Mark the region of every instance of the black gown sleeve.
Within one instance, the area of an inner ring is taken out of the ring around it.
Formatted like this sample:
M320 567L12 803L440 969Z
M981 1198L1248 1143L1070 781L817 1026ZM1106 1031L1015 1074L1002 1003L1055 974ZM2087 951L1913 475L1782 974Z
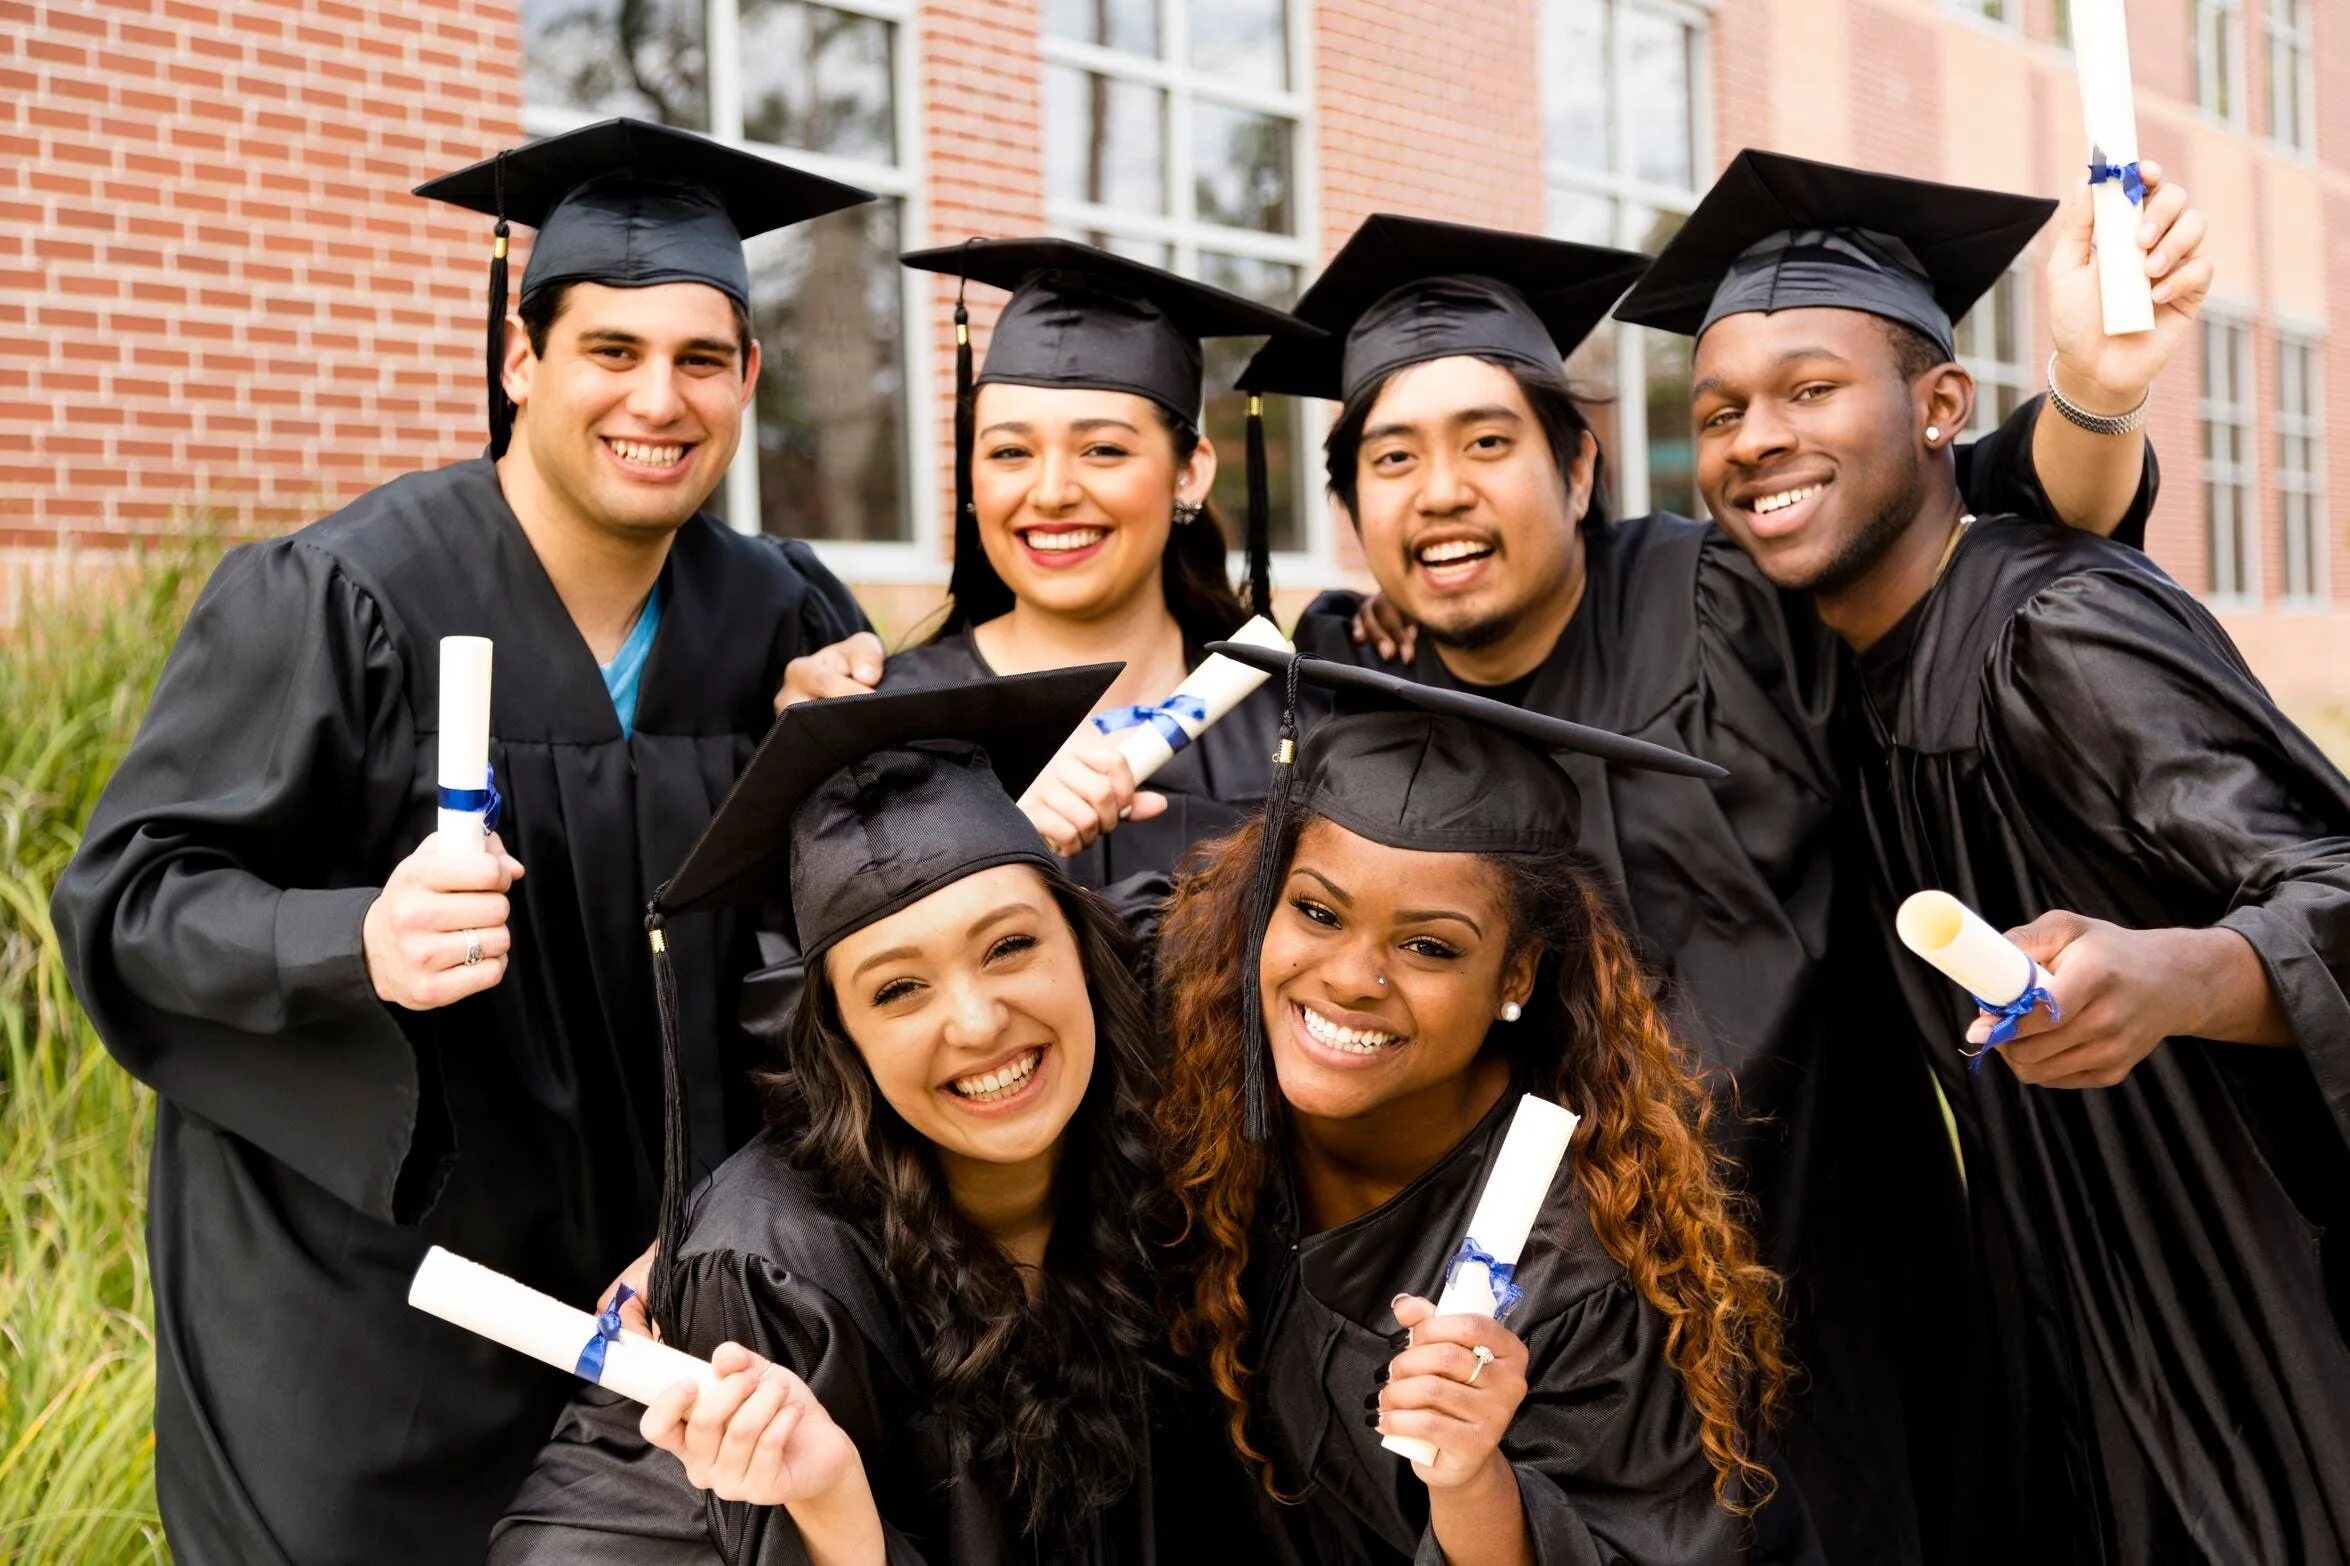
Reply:
M2063 520L2055 515L2038 475L2033 454L2033 435L2045 393L2026 400L1996 430L1976 441L1960 443L1953 448L1959 485L1969 511L1978 516L2011 515L2055 523ZM2147 523L2159 492L2159 468L2149 440L2137 495L2111 535L2115 541L2143 550Z
M381 888L320 867L391 862L415 846L358 841L399 821L416 768L416 736L404 710L404 672L376 604L320 549L284 540L234 550L209 581L169 657L144 724L97 805L84 843L55 889L51 910L75 989L115 1058L169 1101L242 1139L372 1218L414 1224L436 1199L454 1152L439 1089L399 1019L375 994L363 954L362 920Z
M2103 864L2132 867L2128 879L2161 887L2173 923L2222 925L2243 936L2259 956L2339 1131L2350 1141L2350 783L2274 706L2210 614L2173 583L2154 574L2115 570L2075 573L2041 590L2011 621L1986 673L1986 730L2035 804L2034 838L2042 843L2086 843Z
M851 591L818 557L809 543L795 539L776 540L785 557L808 585L801 607L802 651L812 651L873 627Z

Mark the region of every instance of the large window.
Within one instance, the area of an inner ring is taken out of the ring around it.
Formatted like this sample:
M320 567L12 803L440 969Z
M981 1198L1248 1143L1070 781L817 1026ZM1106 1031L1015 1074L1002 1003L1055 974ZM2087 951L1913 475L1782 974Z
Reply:
M2203 394L2199 410L2203 431L2203 478L2208 547L2209 593L2220 598L2251 598L2257 596L2258 557L2253 459L2254 425L2254 386L2250 328L2242 323L2206 314L2202 324Z
M1955 328L1959 362L1976 378L1977 392L1968 433L1980 437L1998 428L2036 389L2035 369L2029 362L2031 336L2025 312L2030 294L2029 273L2020 268L2003 273Z
M2310 0L2267 0L2265 12L2266 34L2265 66L2267 134L2281 146L2306 151L2314 146L2310 98L2313 44Z
M2241 0L2189 0L2191 65L2196 106L2227 119L2239 118L2242 112L2241 61L2243 47Z
M1314 253L1301 167L1309 139L1303 61L1311 8L1304 0L1042 0L1047 213L1054 230L1277 306L1293 304ZM1295 399L1270 399L1265 412L1275 550L1325 554L1323 509L1307 500L1320 492L1311 419ZM1235 529L1245 513L1244 399L1226 389L1259 341L1220 339L1207 344L1204 428L1221 456L1214 500Z
M2323 601L2328 595L2327 554L2323 498L2323 409L2320 391L2321 344L2308 337L2281 334L2278 339L2275 420L2277 451L2275 475L2280 498L2284 597L2303 602Z
M1547 230L1560 238L1654 252L1669 239L1698 200L1707 136L1707 11L1670 0L1542 0L1540 77L1543 89ZM1703 517L1696 489L1689 395L1690 342L1676 335L1609 323L1598 328L1567 364L1576 386L1614 399L1591 408L1602 432L1618 515L1665 509Z
M910 0L522 0L525 128L546 135L609 115L627 114L697 130L881 193L883 200L751 239L752 314L764 358L759 387L720 506L738 528L831 542L836 565L866 576L936 569L925 551L893 548L931 533L927 446L911 442L906 392L921 336L904 328L922 295L894 259L910 238L918 185L911 170Z

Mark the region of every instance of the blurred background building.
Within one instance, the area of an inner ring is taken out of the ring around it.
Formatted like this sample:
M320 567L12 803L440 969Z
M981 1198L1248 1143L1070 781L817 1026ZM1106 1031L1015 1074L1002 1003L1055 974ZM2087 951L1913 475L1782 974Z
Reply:
M394 473L479 451L485 223L411 199L408 186L515 140L626 112L768 149L886 198L753 245L766 371L723 509L735 525L815 538L887 626L910 624L944 583L952 285L895 268L898 249L965 236L1060 231L1286 303L1366 213L1388 209L1654 249L1732 152L1750 144L1934 178L2056 193L2082 171L2065 0L719 0L0 0L0 591L195 520L253 532L299 524ZM2209 214L2219 281L2201 332L2159 387L2150 426L2166 472L2152 551L2216 607L2282 700L2301 711L2350 699L2350 527L2350 426L2326 413L2325 388L2349 383L2350 250L2324 238L2350 232L2350 91L2350 26L2306 0L2129 0L2142 144ZM1583 387L1604 394L1617 508L1695 510L1682 340L1608 326L1572 362ZM1321 499L1318 406L1274 409L1279 582L1298 592L1360 571L1351 540ZM2048 346L2033 255L1961 327L1987 425L2039 387ZM1208 428L1230 456L1219 498L1237 514L1238 405L1214 398Z

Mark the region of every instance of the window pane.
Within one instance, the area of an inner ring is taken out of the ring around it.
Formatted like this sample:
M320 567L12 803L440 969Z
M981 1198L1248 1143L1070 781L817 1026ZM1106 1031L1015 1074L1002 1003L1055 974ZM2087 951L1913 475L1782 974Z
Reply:
M1647 464L1651 509L1702 518L1705 514L1697 494L1691 400L1691 340L1673 333L1639 329L1646 373Z
M1569 188L1554 186L1548 190L1546 201L1548 232L1556 237L1589 244L1612 245L1616 242L1616 203L1610 199Z
M2053 15L2053 31L2055 39L2060 45L2068 49L2072 48L2072 23L2069 0L2054 0Z
M1258 338L1210 338L1202 345L1207 395L1202 427L1218 452L1218 469L1211 496L1228 529L1228 540L1235 549L1244 548L1247 494L1245 453L1246 396L1228 389L1263 340ZM1299 449L1302 405L1296 398L1269 397L1264 409L1271 547L1279 551L1303 550L1308 544L1301 501L1309 480L1300 464L1318 461L1318 454ZM1293 304L1299 290L1299 268L1285 264L1205 252L1199 258L1200 280L1279 308ZM1320 482L1318 465L1309 482L1318 491Z
M761 525L770 534L829 540L902 540L911 537L904 477L903 333L898 214L895 202L875 202L752 239L747 246L752 265L754 321L764 355L756 399Z
M845 157L890 163L896 159L891 87L892 25L885 21L794 0L743 0L740 19L743 126L746 139Z
M1191 109L1195 210L1200 221L1283 235L1293 231L1290 180L1291 121L1202 101L1195 101Z
M1165 243L1126 235L1090 230L1073 235L1082 242L1124 257L1162 268L1172 266L1171 248Z
M1045 34L1155 58L1159 53L1157 0L1043 0L1043 27Z
M601 115L627 115L695 129L707 129L703 0L520 0L524 103Z
M1679 22L1630 8L1621 13L1619 23L1625 30L1626 114L1634 174L1644 181L1681 188L1695 184L1690 83L1690 30Z
M1635 225L1634 248L1650 255L1656 254L1676 235L1688 218L1685 213L1636 207L1630 213Z
M1995 284L1991 296L1994 307L1994 334L1993 351L1998 361L2006 366L2019 364L2022 355L2019 341L2021 292L2019 275L2011 271L2003 275Z
M1612 168L1612 124L1608 109L1607 5L1604 0L1545 0L1541 11L1540 66L1545 125L1544 156L1549 160L1605 173Z
M1187 11L1191 65L1223 82L1275 90L1288 88L1287 7L1283 0L1192 0Z
M1166 210L1164 92L1146 85L1115 80L1066 67L1051 66L1046 69L1047 190L1050 197L1159 213Z

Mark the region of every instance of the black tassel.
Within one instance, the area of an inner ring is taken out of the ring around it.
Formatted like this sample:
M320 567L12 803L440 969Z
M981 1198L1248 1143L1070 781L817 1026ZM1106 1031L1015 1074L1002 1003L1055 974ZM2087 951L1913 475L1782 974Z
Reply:
M1286 676L1285 702L1264 811L1260 849L1249 900L1242 1021L1244 1137L1251 1143L1262 1143L1271 1136L1270 1054L1261 989L1255 978L1261 971L1264 936L1275 911L1295 832L1289 809L1298 771L1298 658L1292 656Z
M662 1148L662 1180L657 1229L658 1248L647 1293L647 1310L655 1324L675 1321L679 1264L686 1238L688 1204L692 1186L690 1135L681 1054L680 1026L676 985L669 953L664 919L657 906L648 910L646 925L652 957L655 996L661 1034L663 1083Z
M988 561L980 537L972 493L975 440L975 376L964 280L960 277L953 316L956 336L954 450L954 493L953 556L948 587L950 627L966 629L1011 610L1013 594Z
M1262 397L1254 392L1248 396L1246 426L1247 532L1246 544L1251 613L1270 618L1272 613L1272 592L1270 578L1270 504Z
M508 271L509 225L503 207L503 165L506 154L499 152L494 167L497 218L490 271L486 343L487 400L489 427L489 456L494 460L502 456L509 446L515 408L503 391L502 370L505 347L505 320L508 308Z

